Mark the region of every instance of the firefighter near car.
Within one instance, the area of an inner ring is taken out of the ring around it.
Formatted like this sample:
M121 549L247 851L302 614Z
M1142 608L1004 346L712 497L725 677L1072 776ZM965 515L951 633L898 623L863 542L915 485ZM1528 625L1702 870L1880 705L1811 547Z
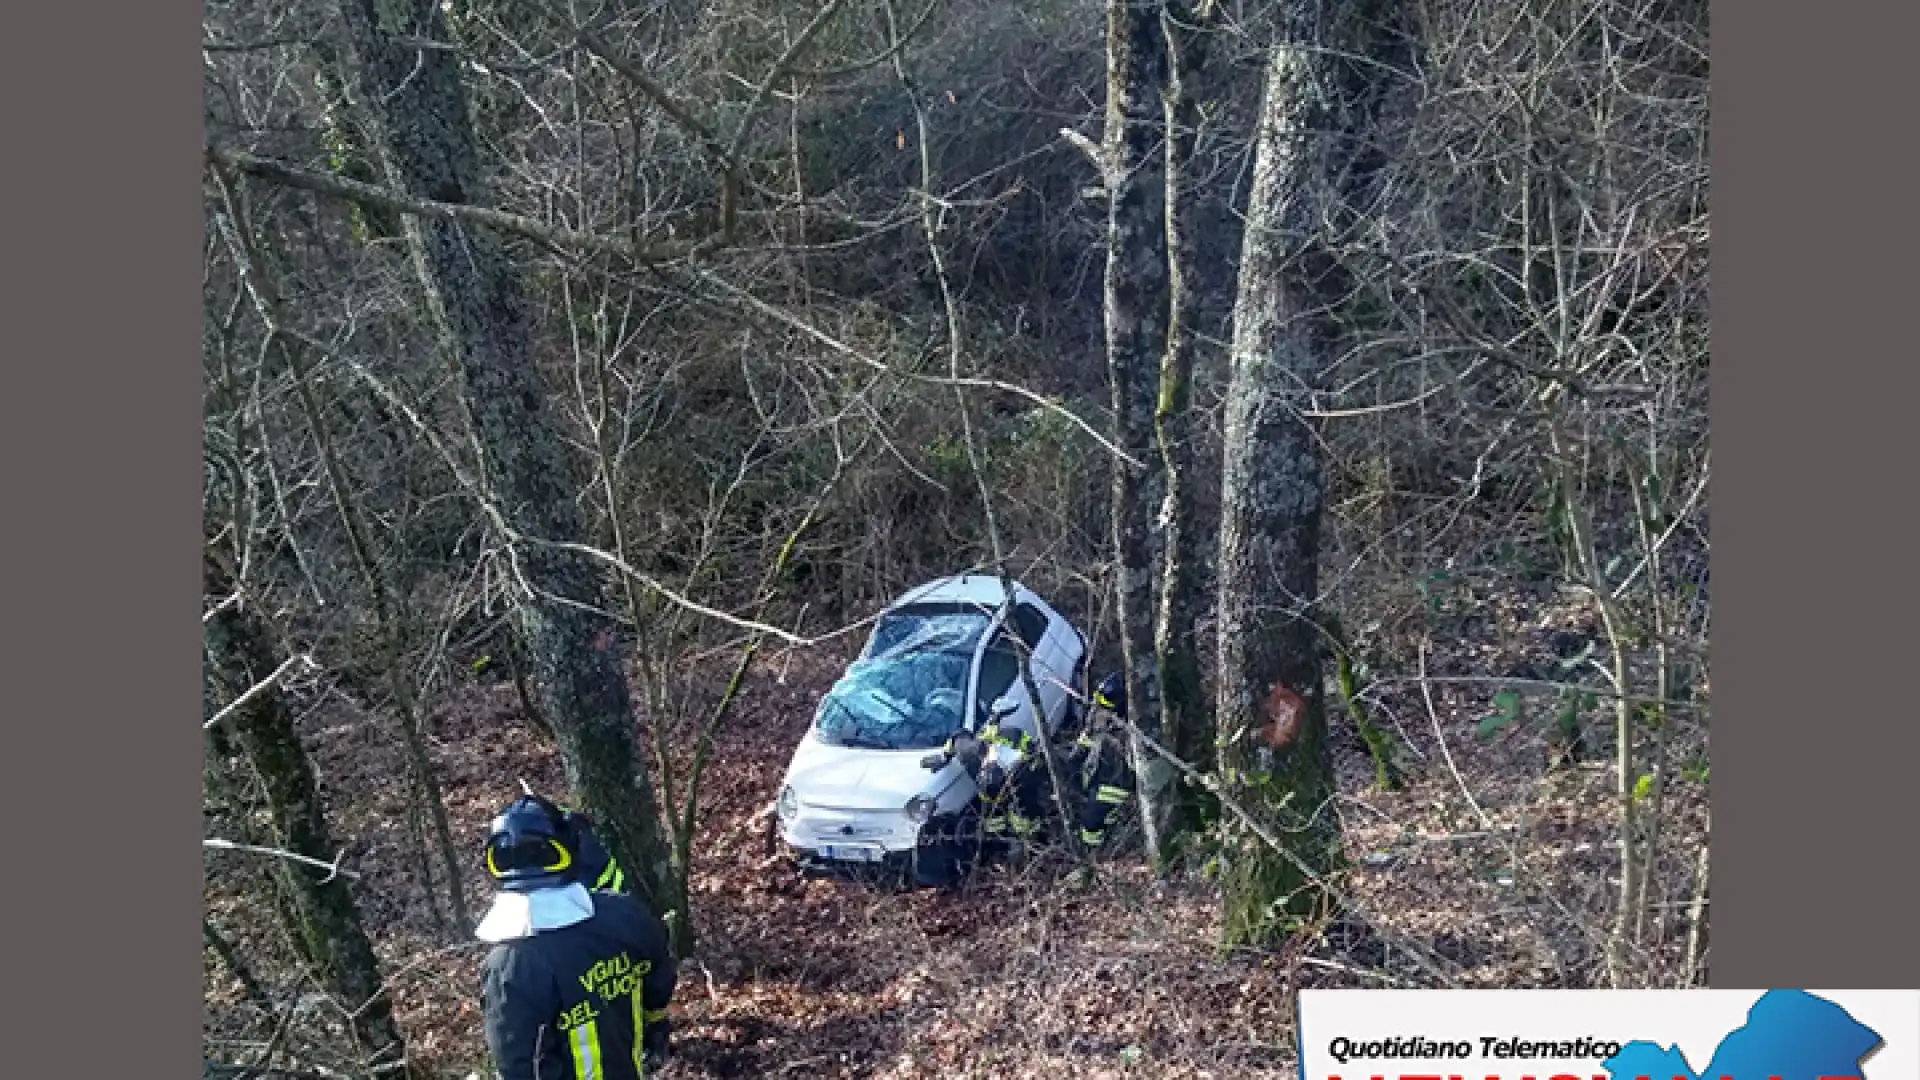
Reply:
M589 883L621 881L624 877L609 856L591 856L581 838L598 848L582 818L528 792L492 820L484 850L485 867L499 890L493 905L476 929L476 937L494 946L483 964L482 987L485 1039L500 1080L641 1080L664 1061L671 1032L668 1008L678 977L665 926L640 899L622 892L591 888Z
M1113 819L1131 798L1133 778L1122 735L1126 716L1125 684L1120 672L1108 675L1094 691L1088 722L1066 757L1063 772L1077 795L1079 841L1091 851L1105 848Z
M981 740L989 750L976 782L980 792L982 827L988 846L999 855L1029 854L1040 841L1044 830L1043 810L1046 778L1044 763L1037 760L1040 751L1031 733L1022 728L1010 728L993 723L981 731Z

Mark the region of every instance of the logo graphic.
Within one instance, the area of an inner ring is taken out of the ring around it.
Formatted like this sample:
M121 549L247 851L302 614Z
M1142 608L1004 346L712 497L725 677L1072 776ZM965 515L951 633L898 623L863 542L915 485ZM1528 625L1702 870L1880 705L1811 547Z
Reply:
M1604 1063L1613 1080L1809 1080L1863 1077L1862 1060L1884 1045L1882 1036L1853 1018L1846 1010L1833 1002L1799 990L1772 990L1761 996L1751 1009L1746 1024L1730 1033L1720 1042L1705 1072L1696 1074L1678 1048L1634 1040Z
M1301 1080L1920 1080L1920 991L1820 991L1777 989L1766 991L1706 990L1311 990L1302 992L1298 1016Z

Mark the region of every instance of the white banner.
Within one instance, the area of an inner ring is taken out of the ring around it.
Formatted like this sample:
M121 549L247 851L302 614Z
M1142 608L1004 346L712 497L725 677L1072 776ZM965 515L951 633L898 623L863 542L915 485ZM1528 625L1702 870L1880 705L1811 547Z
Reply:
M1301 993L1298 1021L1302 1080L1847 1080L1920 1080L1920 990L1515 990L1308 990Z

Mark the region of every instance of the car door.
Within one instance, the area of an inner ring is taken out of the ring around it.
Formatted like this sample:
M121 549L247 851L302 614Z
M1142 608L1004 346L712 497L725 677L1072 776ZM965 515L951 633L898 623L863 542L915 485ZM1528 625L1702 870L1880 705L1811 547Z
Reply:
M1068 698L1065 684L1070 681L1070 674L1063 669L1061 650L1051 621L1046 611L1029 599L1022 598L1015 606L1010 620L1021 641L1030 650L1033 660L1033 673L1045 713L1047 730L1053 731L1064 717Z

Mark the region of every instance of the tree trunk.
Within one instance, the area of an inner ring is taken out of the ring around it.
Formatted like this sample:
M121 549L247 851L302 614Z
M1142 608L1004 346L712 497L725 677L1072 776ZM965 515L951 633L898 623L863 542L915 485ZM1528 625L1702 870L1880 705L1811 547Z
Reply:
M572 472L537 364L533 326L523 286L496 233L483 226L414 217L407 221L409 247L457 376L480 458L479 494L505 538L522 591L517 613L546 716L556 731L574 799L603 823L609 846L643 894L673 927L677 949L691 947L691 928L672 876L651 780L636 750L636 719L611 617L604 616L604 584L588 558L550 545L581 542L585 533L568 479ZM482 202L476 143L456 53L413 46L408 39L446 40L441 7L430 0L339 0L353 56L351 79L359 104L370 111L390 185L411 197L460 204Z
M1212 0L1170 0L1161 11L1168 74L1163 82L1165 227L1169 311L1154 421L1163 474L1164 493L1158 524L1161 540L1158 606L1154 642L1166 742L1174 754L1203 772L1213 768L1213 731L1204 697L1194 631L1198 584L1193 565L1190 481L1191 458L1189 406L1193 363L1193 337L1199 313L1198 254L1189 241L1195 227L1195 190L1190 173L1201 118L1194 77L1203 69L1215 7ZM1198 825L1205 791L1182 780L1149 808L1154 819L1150 829L1164 847L1173 836Z
M286 860L275 860L276 870L291 897L296 924L287 928L293 942L318 979L353 1017L350 1024L360 1052L372 1063L389 1064L405 1060L405 1048L384 988L377 961L345 878ZM327 824L312 764L299 740L293 717L282 692L276 685L260 692L226 719L259 781L277 845L287 852L330 864L339 854ZM269 628L248 601L226 605L205 623L206 644L214 682L230 702L277 670L284 660ZM237 582L224 560L210 550L205 560L205 594L219 598L231 595Z
M272 342L291 372L304 418L317 447L327 489L339 517L352 559L368 589L379 640L379 661L387 679L413 789L415 813L424 810L433 824L440 859L445 872L451 912L457 933L464 935L472 928L462 882L463 865L458 856L442 790L426 747L417 690L408 666L408 622L385 570L376 556L363 509L351 493L314 376L307 345L283 326L278 273L260 253L252 224L231 184L221 180L227 204L226 230L230 245ZM422 841L419 874L429 908L436 923L442 922Z
M1109 211L1104 310L1115 444L1142 463L1153 459L1152 419L1158 394L1155 371L1166 335L1167 304L1162 197L1153 151L1161 133L1155 115L1155 98L1164 58L1157 0L1108 0L1108 91L1103 168ZM1119 622L1129 718L1148 733L1161 731L1146 479L1123 463L1115 463L1110 511ZM1174 774L1138 738L1131 740L1148 855L1157 862L1163 854L1158 826Z
M1224 733L1222 763L1227 789L1287 840L1296 859L1288 859L1250 837L1234 837L1223 853L1224 936L1232 944L1270 940L1287 932L1291 921L1325 913L1330 897L1313 879L1339 865L1340 834L1330 801L1335 785L1326 741L1320 634L1313 621L1324 479L1317 437L1294 409L1328 359L1300 263L1317 180L1324 83L1314 46L1332 0L1309 0L1295 5L1269 58L1240 266L1224 423L1224 458L1219 566L1217 722Z

